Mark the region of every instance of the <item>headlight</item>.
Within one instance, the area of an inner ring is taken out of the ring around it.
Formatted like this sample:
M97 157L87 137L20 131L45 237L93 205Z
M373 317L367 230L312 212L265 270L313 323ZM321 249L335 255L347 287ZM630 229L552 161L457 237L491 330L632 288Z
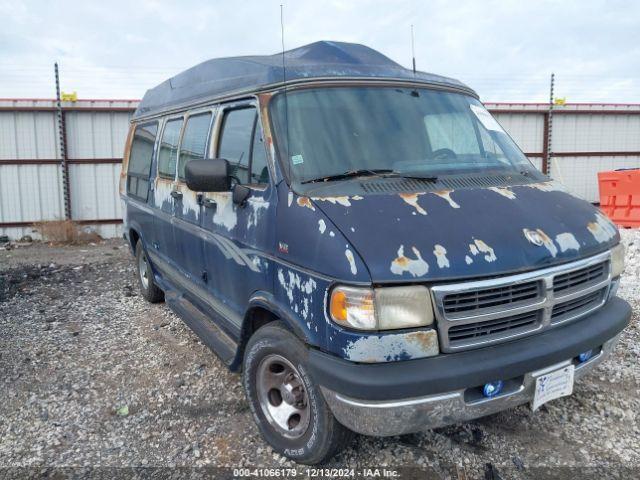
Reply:
M365 330L384 330L410 328L431 325L433 321L433 312L428 289L422 286L384 287L375 289L337 286L332 292L329 309L332 320L340 325L350 328Z
M620 243L611 249L611 274L613 279L619 276L624 272L625 264L625 249L623 244Z

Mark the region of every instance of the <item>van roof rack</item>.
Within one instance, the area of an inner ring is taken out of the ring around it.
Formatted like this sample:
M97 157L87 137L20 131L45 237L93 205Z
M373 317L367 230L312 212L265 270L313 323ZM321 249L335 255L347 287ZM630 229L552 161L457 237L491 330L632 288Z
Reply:
M145 117L223 98L259 91L284 85L283 56L282 52L272 55L231 57L208 60L182 72L146 92L135 113L134 118ZM465 91L477 97L475 92L462 83L454 79L404 68L381 53L364 45L343 42L319 41L284 52L287 84L326 79L373 79L396 80L421 83Z

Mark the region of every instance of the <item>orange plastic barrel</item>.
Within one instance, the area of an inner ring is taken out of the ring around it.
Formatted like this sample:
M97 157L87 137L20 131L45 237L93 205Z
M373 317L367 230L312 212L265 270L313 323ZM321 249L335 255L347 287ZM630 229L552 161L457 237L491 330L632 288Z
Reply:
M631 170L624 170L601 172L598 173L600 204L601 209L613 222L619 226L625 227L640 228L640 169L633 169Z

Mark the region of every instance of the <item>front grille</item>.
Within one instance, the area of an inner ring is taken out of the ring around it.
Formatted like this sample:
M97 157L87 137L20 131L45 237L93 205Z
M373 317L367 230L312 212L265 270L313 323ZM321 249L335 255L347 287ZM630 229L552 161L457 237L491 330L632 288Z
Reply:
M534 311L488 321L463 324L453 326L448 329L448 333L450 345L478 338L520 332L524 330L527 331L532 328L536 328L540 323L540 311Z
M562 323L578 319L603 305L609 295L610 281L610 253L606 252L597 256L567 264L527 273L457 284L432 286L440 344L443 352L464 350L501 342L550 328Z
M578 288L582 288L587 285L595 284L605 279L608 274L608 262L602 262L602 263L591 265L587 267L558 275L554 277L553 287L556 294L559 292L568 291Z
M445 296L443 300L444 312L448 315L453 315L502 306L517 304L536 299L541 295L540 281L524 283L451 294Z
M603 300L606 293L606 289L602 289L572 300L560 303L554 306L552 310L552 323L558 323L579 313L587 311L600 304Z

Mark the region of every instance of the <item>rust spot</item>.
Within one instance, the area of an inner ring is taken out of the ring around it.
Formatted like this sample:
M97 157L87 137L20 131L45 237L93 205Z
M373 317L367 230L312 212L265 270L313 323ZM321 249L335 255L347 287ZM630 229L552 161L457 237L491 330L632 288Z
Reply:
M433 329L428 331L419 331L410 333L406 335L406 340L415 344L419 346L419 348L425 352L431 353L438 350L439 346L437 339L437 335Z
M453 190L449 190L445 189L446 190L442 190L431 192L431 193L442 198L447 201L452 208L460 208L460 205L455 202L451 197L451 193L453 193Z
M412 247L412 251L416 258L414 259L409 258L404 255L404 246L401 245L397 253L398 256L392 261L390 269L393 274L402 275L406 272L408 272L414 277L422 276L428 273L429 267L428 263L423 259L420 252L416 247Z
M312 211L316 211L312 203L310 198L305 196L300 196L302 197L298 197L296 201L299 206L308 208L312 210Z
M422 207L418 204L418 197L423 193L415 193L411 194L401 193L399 195L402 199L405 202L414 208L415 208L416 212L422 215L427 215L427 211Z

